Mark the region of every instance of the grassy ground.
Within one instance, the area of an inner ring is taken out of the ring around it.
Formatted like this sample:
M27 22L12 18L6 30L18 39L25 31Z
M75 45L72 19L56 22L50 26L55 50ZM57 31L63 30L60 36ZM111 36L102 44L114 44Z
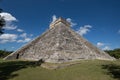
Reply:
M0 60L0 80L120 80L120 61L101 61L97 60L87 61L80 61L80 63L75 65L73 65L63 68L52 70L43 68L38 65L37 66L34 62L20 61L6 61Z

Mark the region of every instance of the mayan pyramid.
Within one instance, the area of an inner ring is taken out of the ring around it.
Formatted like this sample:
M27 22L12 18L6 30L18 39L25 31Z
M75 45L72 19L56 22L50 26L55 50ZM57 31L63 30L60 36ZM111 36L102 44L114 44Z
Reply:
M70 23L65 20L66 19L59 18L58 19L50 24L50 29L35 39L19 49L11 54L4 58L6 60L20 59L21 60L34 60L32 61L44 60L46 62L56 63L63 62L73 61L80 60L90 60L94 59L107 60L114 60L114 58L108 55L108 54L101 50L96 47L89 42L73 30L70 27Z

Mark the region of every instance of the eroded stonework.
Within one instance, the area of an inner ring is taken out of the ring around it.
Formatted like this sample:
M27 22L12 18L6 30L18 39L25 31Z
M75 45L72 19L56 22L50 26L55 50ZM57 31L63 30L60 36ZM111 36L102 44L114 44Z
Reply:
M43 60L46 62L56 63L72 61L81 60L85 59L86 60L96 59L107 60L114 60L114 58L108 55L108 54L101 50L96 47L90 43L85 39L74 31L69 27L63 23L61 22L59 23L58 21L58 23L54 25L55 26L51 28L40 36L35 39L19 49L11 54L5 58L3 59L9 60L14 59L18 59L16 58L23 60L33 60L37 61L42 59Z

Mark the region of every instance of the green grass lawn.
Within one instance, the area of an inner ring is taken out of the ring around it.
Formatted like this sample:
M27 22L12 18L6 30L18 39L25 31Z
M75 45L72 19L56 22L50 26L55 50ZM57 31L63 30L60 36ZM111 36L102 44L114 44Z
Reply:
M74 65L65 67L66 68L54 69L56 70L47 69L43 68L38 65L37 66L34 62L22 61L6 61L0 60L0 80L120 80L120 61L102 61L98 60L84 61L80 61L79 64Z

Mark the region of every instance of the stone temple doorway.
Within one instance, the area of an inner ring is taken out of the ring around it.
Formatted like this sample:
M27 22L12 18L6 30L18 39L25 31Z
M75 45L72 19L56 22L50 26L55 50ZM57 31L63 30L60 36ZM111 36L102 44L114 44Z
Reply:
M16 59L19 59L19 54L17 54Z

